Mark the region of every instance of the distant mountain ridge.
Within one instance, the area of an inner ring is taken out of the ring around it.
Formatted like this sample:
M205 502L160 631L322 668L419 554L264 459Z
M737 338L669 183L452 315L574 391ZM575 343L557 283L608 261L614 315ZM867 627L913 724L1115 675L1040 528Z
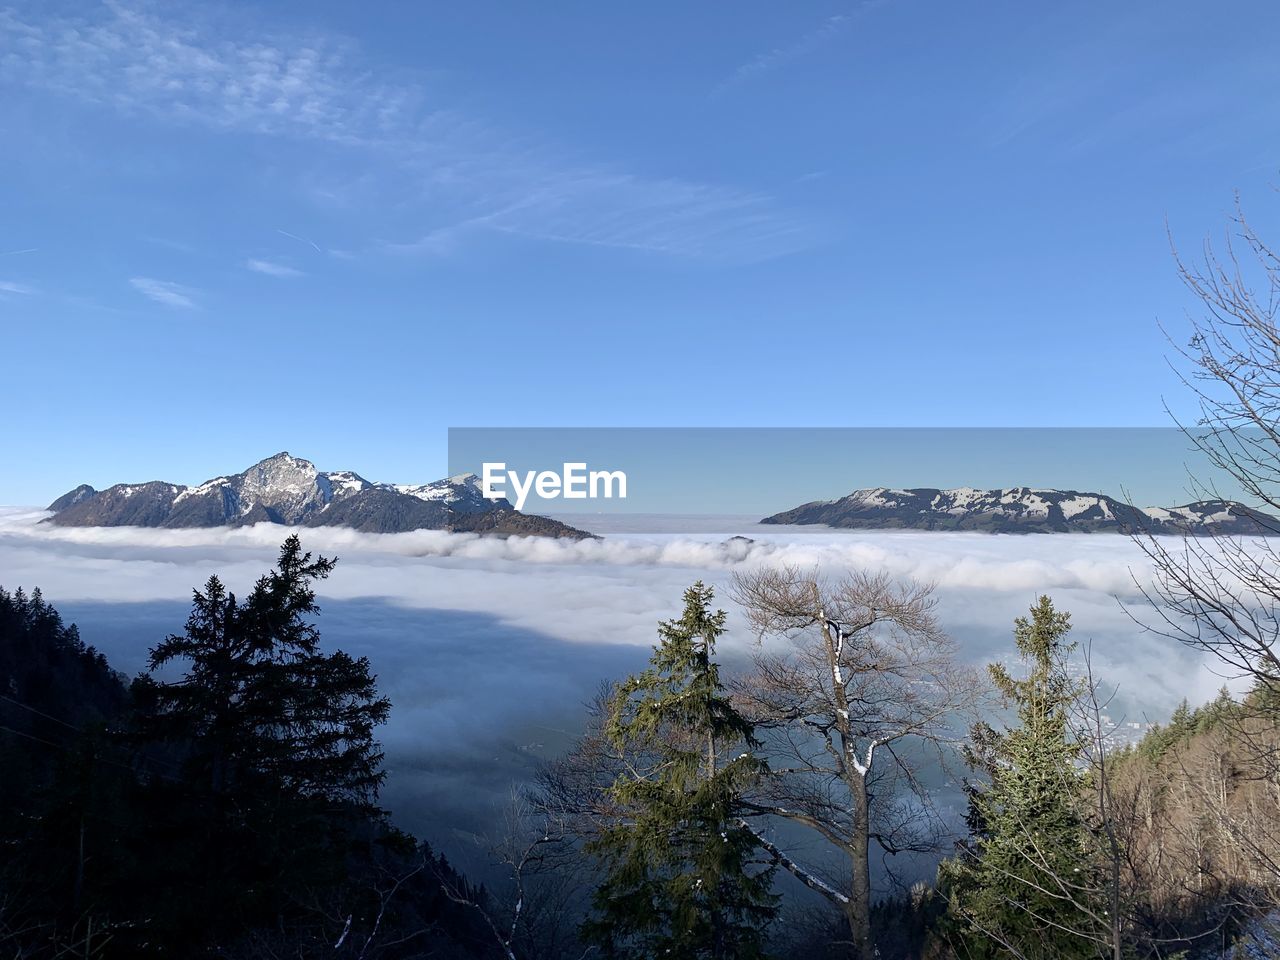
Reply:
M811 502L762 519L764 524L821 524L836 528L877 529L963 530L1018 533L1100 532L1208 535L1253 535L1280 534L1280 520L1230 500L1206 500L1169 508L1137 508L1103 494L1023 487L982 490L971 488L940 489L932 488L899 489L880 487L856 490L837 500Z
M118 484L101 491L82 484L55 500L47 508L55 514L46 521L65 526L135 526L169 528L240 526L264 521L292 526L341 526L367 532L387 533L423 529L510 535L586 538L591 534L549 518L520 513L506 499L485 499L477 476L465 474L421 485L374 483L351 471L319 471L312 462L282 452L258 462L241 473L216 477L194 487L157 481L135 484Z

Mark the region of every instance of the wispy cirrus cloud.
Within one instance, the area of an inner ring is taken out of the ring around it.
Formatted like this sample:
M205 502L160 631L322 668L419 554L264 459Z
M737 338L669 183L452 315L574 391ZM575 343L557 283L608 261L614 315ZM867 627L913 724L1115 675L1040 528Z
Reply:
M222 129L354 142L374 136L377 129L393 121L402 93L365 80L346 66L346 53L337 45L314 38L281 45L264 40L239 41L215 37L207 30L166 20L145 9L110 0L100 6L98 14L44 20L22 19L14 11L0 11L0 31L7 39L8 51L0 61L7 74L35 86L120 109ZM381 101L380 109L369 111L373 102Z
M141 294L154 302L170 307L184 309L194 309L197 305L194 298L196 291L177 283L144 277L130 278L130 284Z
M192 255L198 253L198 248L193 244L168 237L146 235L138 238L149 244L183 254Z
M250 271L277 278L295 278L305 276L304 272L293 267L275 262L261 259L248 259L243 266Z
M286 36L246 25L236 37L202 23L198 6L137 7L111 0L92 13L50 19L0 12L0 80L107 107L125 115L209 130L218 134L280 137L311 146L304 162L323 179L341 184L352 163L378 172L352 188L371 191L374 203L334 197L365 216L383 214L395 226L369 231L361 246L368 252L392 248L436 254L482 235L506 234L546 241L634 250L711 260L750 262L786 254L814 243L812 226L763 191L630 171L613 163L585 160L540 136L498 128L426 89L419 79L378 68L353 43L326 35ZM404 212L417 213L418 229Z
M7 295L11 295L28 296L36 293L35 289L29 286L9 281L0 280L0 296Z
M601 170L581 170L571 176L547 177L535 192L523 197L515 184L510 185L511 202L496 209L433 228L406 241L388 244L386 248L401 253L448 254L477 233L489 232L565 244L630 250L696 259L754 262L794 252L808 246L815 236L810 226L779 215L770 198L737 190L679 180L657 180Z
M758 54L742 64L713 90L713 96L718 96L739 85L813 53L845 31L860 15L884 4L888 0L866 0L850 11L831 16L792 42L774 47Z

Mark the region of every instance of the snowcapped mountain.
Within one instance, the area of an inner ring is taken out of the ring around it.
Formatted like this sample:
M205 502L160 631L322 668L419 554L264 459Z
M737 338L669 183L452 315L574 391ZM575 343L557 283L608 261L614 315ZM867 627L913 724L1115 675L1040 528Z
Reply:
M217 477L193 487L156 481L139 484L118 484L101 491L83 484L54 501L48 509L55 513L47 522L72 526L139 526L175 528L246 525L264 521L288 525L349 527L368 532L393 532L426 529L580 538L591 535L548 518L518 513L506 499L490 500L483 496L478 476L466 474L420 485L374 483L351 471L320 472L311 462L283 452L265 459L238 474Z
M1102 494L1050 489L1012 488L988 490L919 488L906 490L883 488L859 489L838 500L811 502L761 520L767 524L822 524L836 528L955 530L1026 533L1114 531L1204 535L1255 535L1280 534L1280 520L1260 513L1238 503L1219 500L1203 501L1172 508L1137 508Z

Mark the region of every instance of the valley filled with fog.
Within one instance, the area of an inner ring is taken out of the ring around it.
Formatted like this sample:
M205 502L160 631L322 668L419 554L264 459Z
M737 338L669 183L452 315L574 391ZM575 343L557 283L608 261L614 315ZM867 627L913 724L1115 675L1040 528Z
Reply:
M611 518L601 540L500 539L432 531L379 535L334 528L303 531L304 548L340 558L334 574L320 586L320 626L325 645L368 657L393 708L382 732L389 774L383 799L403 828L436 838L461 858L495 828L512 789L527 781L540 762L565 750L582 726L586 706L604 683L644 668L659 621L677 614L682 590L698 578L715 586L731 627L719 650L729 672L748 663L756 639L728 594L732 573L764 565L816 566L831 577L853 568L876 569L936 584L938 618L972 663L1012 658L1012 623L1044 592L1073 617L1073 638L1091 647L1094 672L1118 691L1109 711L1116 720L1162 722L1185 696L1193 705L1211 698L1224 681L1195 655L1134 622L1152 619L1136 586L1150 577L1142 551L1125 537L1112 534L1005 535L925 532L813 532L815 528L761 527L746 518ZM214 574L242 595L272 562L286 531L274 524L212 529L68 528L38 523L44 512L9 509L0 514L0 586L38 588L116 668L133 675L144 667L148 648L184 625L193 589Z

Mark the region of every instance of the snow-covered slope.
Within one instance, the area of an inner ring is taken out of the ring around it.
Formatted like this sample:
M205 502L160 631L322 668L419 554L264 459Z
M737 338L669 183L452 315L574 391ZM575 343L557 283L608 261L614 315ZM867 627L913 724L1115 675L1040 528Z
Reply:
M494 533L581 537L587 534L547 518L518 514L507 500L486 500L474 473L418 485L374 483L351 471L320 472L311 462L283 452L258 462L241 473L216 477L195 487L158 482L116 485L99 492L83 484L51 503L52 523L82 526L147 526L175 528L250 524L265 521L289 525L346 526L378 533L416 529L482 530Z
M933 488L897 489L883 487L856 490L840 500L815 501L763 519L764 524L824 524L832 527L870 529L986 530L996 532L1130 532L1211 534L1280 534L1280 521L1233 502L1217 500L1199 502L1171 508L1137 508L1102 494L1022 487L985 490L970 488L940 489Z

